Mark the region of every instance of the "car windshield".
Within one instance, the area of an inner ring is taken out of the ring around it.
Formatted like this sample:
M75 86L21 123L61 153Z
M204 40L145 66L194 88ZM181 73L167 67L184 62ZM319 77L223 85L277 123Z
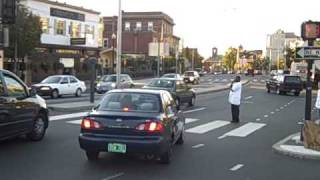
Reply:
M105 96L101 102L98 111L106 111L127 112L140 112L151 113L160 112L161 103L160 100L159 96L158 96L154 94L129 92L126 92L122 93L110 93Z
M152 80L148 85L148 86L153 87L168 88L172 88L174 86L174 82L173 80L161 79L154 79L156 80Z
M107 82L116 82L116 76L104 76L102 79L102 81Z
M42 81L41 83L52 84L59 83L62 78L63 77L57 76L51 76L47 78Z
M162 76L164 78L175 78L177 76L174 74L167 74Z
M188 76L194 76L194 72L185 72L185 75Z
M300 83L300 77L296 76L287 76L286 78L286 82L289 83Z

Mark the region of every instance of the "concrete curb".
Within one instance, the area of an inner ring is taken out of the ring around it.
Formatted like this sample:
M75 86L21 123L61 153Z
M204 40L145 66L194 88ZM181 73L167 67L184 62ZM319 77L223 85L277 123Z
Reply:
M66 112L77 110L82 111L84 111L92 108L95 105L85 106L78 107L72 108L74 107L68 108L62 108L54 107L50 107L50 105L48 105L49 110L53 111ZM211 93L223 91L228 90L230 85L229 84L227 85L222 87L218 89L206 90L205 90L201 92L196 92L196 95L210 94ZM241 84L245 85L249 84L250 81L248 80L246 80Z
M281 148L281 145L283 145L288 141L292 139L294 137L300 134L301 133L295 133L278 142L272 146L273 151L280 154L292 157L301 159L305 159L320 160L320 155L310 155L297 152L288 151L288 150Z

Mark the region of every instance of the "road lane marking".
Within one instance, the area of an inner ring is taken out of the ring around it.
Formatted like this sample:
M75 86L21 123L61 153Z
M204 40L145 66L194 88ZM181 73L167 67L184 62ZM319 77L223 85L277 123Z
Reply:
M186 118L185 121L186 125L187 124L198 121L201 119L188 118Z
M192 147L192 148L197 149L197 148L204 147L204 144L198 144L193 146Z
M281 110L277 109L275 110L278 112Z
M66 119L77 118L82 117L88 115L88 112L82 112L78 113L66 114L62 115L52 116L49 117L49 121L54 121Z
M304 125L304 122L299 122L296 124L300 125Z
M115 175L104 178L101 180L110 180L118 178L124 175L124 174L122 171L121 173L115 174Z
M241 164L238 164L229 169L232 171L236 171L243 167L245 165Z
M228 132L225 134L219 137L218 139L220 139L224 138L228 136L243 137L245 137L267 125L263 123L257 123L249 122L251 123L246 123L246 124L240 127Z
M270 117L268 115L264 115L265 119L266 118Z
M231 123L229 121L217 120L209 123L208 123L197 126L186 130L186 132L191 133L199 134L203 134L215 129L225 126Z
M257 117L256 121L260 121L262 119L258 118Z
M274 114L276 112L271 112L269 113Z
M284 107L280 107L280 109L284 109Z
M253 96L249 96L244 98L246 99L244 100L248 100L252 98L253 98Z
M194 109L182 112L185 113L190 113L198 111L201 111L207 109L205 107L201 107L203 108Z
M284 107L287 107L287 105L284 105Z

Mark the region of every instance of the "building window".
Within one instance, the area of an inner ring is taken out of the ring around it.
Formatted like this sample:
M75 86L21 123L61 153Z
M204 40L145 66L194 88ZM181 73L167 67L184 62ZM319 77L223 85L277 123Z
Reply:
M95 36L95 35L94 31L95 33L95 28L92 24L92 26L88 25L85 25L85 32L86 38L88 36L92 38L93 40Z
M125 31L130 31L130 22L125 22Z
M108 48L109 46L109 40L110 39L106 38L104 40L103 46L104 48Z
M70 36L73 38L80 38L81 36L81 23L75 22L71 22L70 27Z
M49 34L49 18L43 17L41 17L40 20L41 28L43 33L48 34Z
M137 31L141 31L142 27L142 23L141 22L137 22L136 25L136 29Z
M153 22L148 22L148 31L153 31Z
M59 20L55 20L55 27L54 25L55 34L60 35L66 35L66 21Z

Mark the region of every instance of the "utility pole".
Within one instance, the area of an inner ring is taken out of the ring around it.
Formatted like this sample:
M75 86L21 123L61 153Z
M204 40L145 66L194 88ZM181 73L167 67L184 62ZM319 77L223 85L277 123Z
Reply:
M117 36L117 62L116 69L117 69L116 88L119 88L120 86L120 82L121 66L121 60L122 54L121 50L122 42L122 13L121 4L121 0L119 0L119 9L118 22L118 26L117 31L118 29Z
M195 59L194 61L195 56L194 52L195 54L194 50L195 51L194 47L192 50L192 69L194 72L194 63Z

